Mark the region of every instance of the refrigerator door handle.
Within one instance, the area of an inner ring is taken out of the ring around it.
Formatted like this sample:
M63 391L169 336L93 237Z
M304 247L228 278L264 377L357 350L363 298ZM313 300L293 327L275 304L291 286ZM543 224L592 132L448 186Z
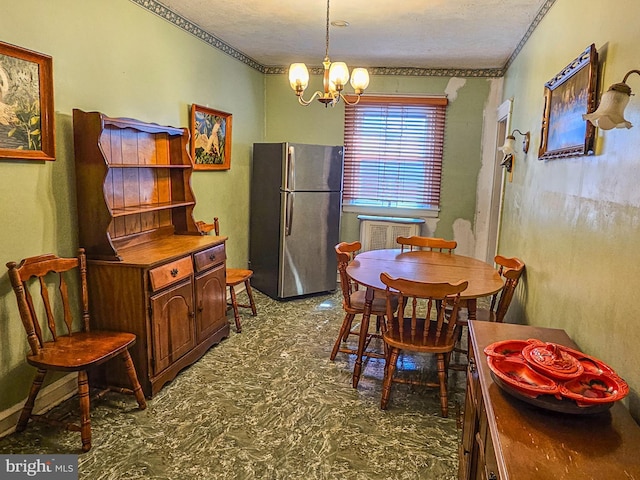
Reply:
M291 234L292 223L294 203L294 193L287 191L285 200L286 204L285 219L285 236L290 236Z
M285 186L286 190L295 190L295 150L294 146L288 146L287 163L287 169L285 182Z

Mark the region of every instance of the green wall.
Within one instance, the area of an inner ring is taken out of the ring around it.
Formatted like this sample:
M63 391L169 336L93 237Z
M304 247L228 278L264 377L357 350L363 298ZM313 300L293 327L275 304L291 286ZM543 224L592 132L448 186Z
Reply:
M222 233L228 236L228 266L246 266L248 247L248 206L249 178L252 143L262 139L264 131L264 76L258 72L127 0L3 0L0 18L0 40L52 56L53 60L56 148L56 162L0 161L0 175L2 203L0 207L0 265L29 256L50 252L65 256L74 255L78 247L71 109L97 110L111 116L126 117L172 126L189 126L189 105L194 103L233 113L233 142L231 170L222 172L195 172L191 181L197 200L195 218L210 221L214 215L220 216ZM35 370L24 362L27 344L7 275L1 274L0 282L0 412L25 398Z
M597 131L596 155L544 161L537 160L543 105L543 86L589 45L594 42L599 53L601 76L599 96L610 85L621 81L627 71L639 67L637 23L629 20L640 18L640 3L632 0L618 0L606 3L595 0L557 0L504 76L504 98L514 98L512 127L532 133L532 147L524 159L520 153L513 181L506 188L499 253L520 256L526 263L526 276L507 320L565 329L584 351L609 363L630 385L631 393L625 401L636 420L640 420L640 350L640 318L635 300L640 260L640 190L637 179L640 166L640 101L637 96L632 97L625 116L636 126L630 130ZM627 81L636 93L640 87L640 76L632 75Z
M462 219L473 225L476 205L476 187L482 159L482 134L484 113L493 80L482 78L454 79L447 77L372 76L367 94L392 94L449 95L444 153L441 209L438 219L430 219L427 234L454 239L454 221ZM307 107L300 107L285 75L269 75L266 80L266 141L284 141L326 144L343 144L344 107L342 102L333 108L325 108L318 101ZM353 241L359 239L359 223L356 213L345 213L342 217L341 236L343 241ZM322 88L321 76L313 76L304 98L309 98L314 90ZM461 245L466 251L473 252L473 245ZM465 242L467 238L456 239Z
M1 40L53 56L57 161L41 162L0 161L2 193L0 244L0 264L45 252L72 255L78 247L71 117L73 107L175 126L188 126L189 104L196 103L232 113L234 125L231 171L195 173L192 181L197 200L196 219L210 220L213 215L220 216L223 233L229 236L229 266L243 266L247 260L249 187L252 143L258 141L287 141L328 144L342 144L343 108L327 109L318 104L304 108L298 105L284 75L263 75L127 0L4 0L0 24ZM509 321L564 328L584 350L610 363L629 383L633 391L627 401L636 419L640 417L638 354L640 335L633 300L635 274L640 255L637 248L640 196L636 183L640 146L639 130L599 132L596 156L538 162L536 156L542 112L543 85L593 41L603 60L604 87L621 80L627 71L638 66L636 29L627 19L640 17L640 4L631 0L614 2L606 9L596 0L557 0L506 73L503 98L514 98L513 128L532 132L532 148L526 157L519 156L513 182L506 185L500 253L520 256L527 264L527 271L509 315ZM456 221L463 219L473 230L477 215L476 193L483 148L484 118L492 106L489 101L494 80L475 78L373 76L368 93L449 94L443 178L442 210L430 233L454 238ZM0 275L0 412L23 400L34 372L23 360L27 347L8 278ZM355 214L346 214L343 221L342 239L353 240L359 236ZM635 124L640 126L640 102L633 96L627 116ZM581 15L579 28L572 29L577 12L598 12L593 15ZM633 90L640 88L640 78L634 75L628 79Z

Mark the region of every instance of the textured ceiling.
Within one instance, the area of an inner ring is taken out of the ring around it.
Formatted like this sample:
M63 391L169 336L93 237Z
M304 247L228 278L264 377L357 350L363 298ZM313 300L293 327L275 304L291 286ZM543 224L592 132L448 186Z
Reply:
M551 0L331 0L330 20L345 20L351 24L346 28L330 27L330 56L332 61L345 61L351 66L382 67L407 67L437 69L473 69L502 68L530 30L552 4ZM311 66L320 66L325 52L326 0L144 0L132 0L151 10L148 4L160 4L265 67L286 66L295 61L302 61Z

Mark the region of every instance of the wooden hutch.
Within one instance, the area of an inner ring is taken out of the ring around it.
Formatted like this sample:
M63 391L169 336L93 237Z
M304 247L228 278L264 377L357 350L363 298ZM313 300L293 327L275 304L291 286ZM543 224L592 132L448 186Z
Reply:
M73 110L73 119L80 246L87 251L90 305L93 328L128 331L137 335L137 341L131 352L144 393L150 398L184 368L197 360L213 345L229 335L229 326L226 316L225 267L225 237L202 235L192 217L195 200L190 183L193 167L188 152L188 129L169 127L123 118L111 118L101 113ZM112 384L127 385L127 377L120 365L110 364L97 374Z
M469 360L462 440L459 453L459 479L505 480L548 479L566 480L585 479L640 479L640 428L619 400L608 410L595 414L560 413L532 405L505 392L493 381L483 349L494 342L505 340L526 340L532 338L578 348L563 330L492 322L469 321L470 339Z

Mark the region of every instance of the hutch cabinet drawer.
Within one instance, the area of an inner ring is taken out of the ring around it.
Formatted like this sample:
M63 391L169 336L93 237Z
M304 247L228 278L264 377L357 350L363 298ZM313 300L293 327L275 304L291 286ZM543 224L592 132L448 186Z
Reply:
M191 258L188 256L178 260L153 269L149 271L149 276L152 290L156 291L187 278L193 274L193 270Z
M221 244L208 249L197 253L194 255L195 261L196 271L200 272L209 268L215 265L222 263L226 258L225 252L225 248L224 244Z

